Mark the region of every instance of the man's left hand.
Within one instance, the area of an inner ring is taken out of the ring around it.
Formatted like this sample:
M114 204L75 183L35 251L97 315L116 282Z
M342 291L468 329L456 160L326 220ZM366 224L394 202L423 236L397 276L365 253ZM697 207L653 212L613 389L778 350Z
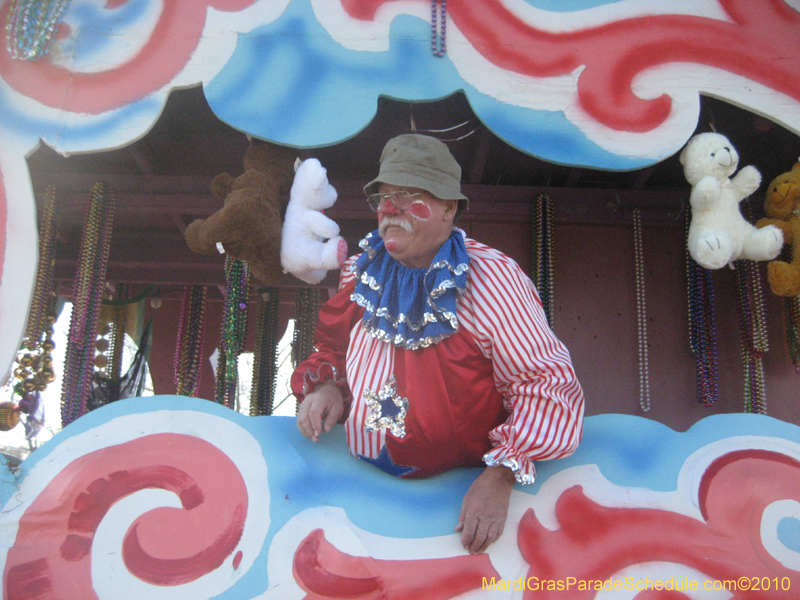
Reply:
M456 531L462 533L462 546L472 554L481 553L502 535L507 516L511 492L515 482L514 473L507 467L498 466L496 467L487 467L473 483L464 498Z

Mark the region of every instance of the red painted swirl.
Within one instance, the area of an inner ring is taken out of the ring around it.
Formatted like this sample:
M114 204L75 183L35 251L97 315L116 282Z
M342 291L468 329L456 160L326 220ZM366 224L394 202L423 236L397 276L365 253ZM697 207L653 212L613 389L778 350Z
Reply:
M328 542L322 529L318 529L311 532L299 545L294 555L293 570L295 580L308 594L305 600L325 600L357 598L361 600L416 600L422 598L426 600L448 600L470 591L481 588L484 579L500 578L486 554L458 556L438 559L402 560L384 560L346 554Z
M744 450L723 455L711 464L704 474L697 493L705 522L680 514L658 509L605 507L597 504L586 497L579 485L565 491L556 503L556 514L560 528L553 532L541 526L532 509L525 513L518 526L518 542L521 553L531 567L527 576L545 580L605 581L627 567L650 562L667 562L689 566L717 581L733 581L743 577L778 581L797 574L782 565L767 552L761 540L760 526L764 509L775 501L786 499L800 500L800 463L784 455L770 451ZM785 600L786 591L773 587L769 590L734 592L735 600ZM554 600L563 597L564 591L525 592L525 599ZM593 600L598 590L573 588L570 592L570 600ZM670 596L666 591L654 592L635 597L663 600L689 597L682 594Z
M163 3L161 15L146 43L133 59L110 70L96 73L81 73L56 65L47 57L34 61L12 60L5 44L0 44L0 76L17 91L47 106L77 113L97 114L126 105L164 87L185 67L198 45L205 25L208 8L231 12L240 11L253 4L256 0L171 0ZM6 2L0 11L0 23L6 23L12 2ZM106 9L116 8L128 0L115 0L106 4Z
M732 22L694 16L668 15L623 18L615 22L563 33L547 32L522 21L496 0L472 0L448 5L448 15L475 48L491 63L505 70L536 77L552 77L571 73L581 66L586 66L578 79L578 97L580 105L599 122L617 131L648 132L661 125L670 115L673 102L666 94L646 101L632 92L633 79L648 68L671 63L690 63L710 66L746 77L800 101L800 15L781 0L719 0ZM345 9L352 18L372 21L379 6L394 0L341 0Z
M165 489L180 497L181 508L160 507L137 517L127 530L121 550L128 570L142 580L157 585L180 585L194 580L220 567L235 550L242 534L248 505L247 489L237 466L219 449L197 437L180 434L165 433L150 435L122 444L98 450L75 460L54 477L22 516L14 546L9 550L4 575L4 597L8 600L36 600L50 597L96 599L91 580L91 552L98 527L114 503L143 489Z

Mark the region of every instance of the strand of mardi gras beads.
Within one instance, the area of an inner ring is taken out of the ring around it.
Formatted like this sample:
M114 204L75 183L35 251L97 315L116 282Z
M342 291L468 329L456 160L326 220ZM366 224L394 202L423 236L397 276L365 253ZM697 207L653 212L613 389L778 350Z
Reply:
M800 296L783 298L785 320L787 343L791 360L797 373L800 373Z
M215 401L220 404L225 404L226 387L227 381L227 376L226 372L227 368L227 359L224 335L222 335L220 339L217 358L216 379Z
M553 247L554 227L554 211L552 199L541 193L534 202L534 216L533 220L532 245L534 283L540 296L549 326L553 328L553 321L554 269L553 265L554 257Z
M115 203L113 193L105 184L99 182L94 185L89 199L79 253L78 266L73 292L73 309L67 343L62 392L62 423L65 425L88 411L87 401L89 397L94 368L96 332L99 322Z
M62 424L67 425L86 412L88 399L93 375L96 334L102 300L115 206L114 192L104 183L99 182L93 186L85 219L81 243L79 248L78 265L73 291L73 307L67 343L61 401Z
M555 232L554 207L554 203L552 199L546 196L544 200L545 204L544 211L545 232L546 268L546 273L542 279L547 282L547 316L550 327L553 328L554 322L554 236Z
M51 43L55 36L64 13L69 5L69 0L51 0L47 2L40 0L12 0L7 19L6 28L6 35L7 47L10 55L13 59L34 60L41 58L49 52Z
M640 407L643 412L649 412L651 405L649 373L649 355L645 284L645 274L641 217L641 212L639 208L634 208L633 214L634 247L636 296L637 306L637 320L640 394Z
M446 0L431 0L431 48L434 56L441 57L445 55L446 51L446 39L447 9ZM440 2L441 8L441 27L437 27L437 6Z
M124 338L126 333L127 317L127 305L120 303L110 306L113 314L109 336L110 346L106 353L110 356L108 368L108 375L111 380L119 381L122 373L122 361L124 346ZM130 294L130 284L126 283L117 283L115 287L114 299L119 301L127 299Z
M743 365L744 411L760 414L767 414L763 356L768 350L765 298L764 285L758 263L746 260L740 260L735 263L736 268L735 276L737 308L740 330L740 343ZM753 222L753 211L754 203L750 200L743 202L743 212L748 221Z
M787 348L791 361L795 369L796 373L800 374L800 296L783 297L784 320ZM790 263L794 260L791 245L786 245L781 255L775 259Z
M712 407L718 398L718 354L715 307L715 290L712 271L703 268L694 261L689 252L687 244L685 252L688 302L688 321L690 337L690 347L695 357L696 369L696 399L707 407ZM686 225L687 236L691 216L687 212Z
M174 366L174 380L176 387L176 394L185 396L196 397L202 371L202 356L205 328L204 324L207 295L207 288L203 286L185 286L183 294L176 347Z
M196 397L202 371L202 356L205 332L205 313L207 297L207 288L203 286L187 286L184 290L184 296L182 305L178 344L176 352L176 360L180 362L175 366L177 394Z
M30 350L34 349L42 342L42 335L47 327L47 320L53 309L54 283L53 277L55 261L56 236L60 218L56 187L50 183L46 189L43 205L43 213L39 237L39 254L36 279L25 337L25 346Z
M230 408L235 408L238 377L238 357L244 348L247 326L249 282L249 268L247 263L232 258L226 254L225 271L226 269L227 286L224 310L222 343L225 360L224 376L220 387L218 381L218 402Z
M279 308L279 288L263 288L259 293L257 313L253 368L253 374L250 403L250 416L271 415L273 410L276 386L277 368L277 336L276 332Z
M60 216L56 186L50 183L46 188L39 234L39 253L36 277L29 316L21 350L17 358L17 366L14 370L14 376L18 380L13 389L16 394L22 399L22 403L32 403L34 395L41 393L55 378L52 355L55 345L53 338L55 320L56 294L53 274L54 272L56 237Z
M302 288L298 290L295 302L295 325L293 334L292 353L292 363L294 367L308 358L313 350L313 338L316 327L320 303L318 290L314 288Z
M295 367L308 358L313 350L313 340L319 308L319 294L317 288L302 288L297 291L295 310L296 314L292 350L292 362Z
M760 414L766 414L766 394L763 367L763 356L768 350L765 306L763 284L760 271L755 261L741 260L735 262L735 276L736 304L740 333L740 342L743 367L744 395L744 411Z

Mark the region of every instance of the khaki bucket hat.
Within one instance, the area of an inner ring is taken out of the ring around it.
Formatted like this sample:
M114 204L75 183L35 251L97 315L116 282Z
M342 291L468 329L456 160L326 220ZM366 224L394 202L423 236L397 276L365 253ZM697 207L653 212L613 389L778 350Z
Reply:
M446 145L436 138L418 134L404 134L387 141L380 158L379 176L364 187L365 194L369 195L378 192L378 188L381 183L398 186L422 189L443 200L459 200L465 209L469 201L461 192L460 186L461 178L461 168Z

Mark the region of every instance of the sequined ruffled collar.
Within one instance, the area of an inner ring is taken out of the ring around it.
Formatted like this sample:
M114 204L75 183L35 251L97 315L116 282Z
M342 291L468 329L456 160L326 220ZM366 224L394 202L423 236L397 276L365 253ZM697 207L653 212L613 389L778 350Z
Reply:
M367 235L359 244L364 251L351 267L357 282L351 299L364 308L363 326L372 336L408 349L416 349L430 346L455 333L459 327L456 312L457 297L465 291L469 262L462 230L454 230L449 239L444 243L428 268L414 268L401 265L386 250L377 230Z

